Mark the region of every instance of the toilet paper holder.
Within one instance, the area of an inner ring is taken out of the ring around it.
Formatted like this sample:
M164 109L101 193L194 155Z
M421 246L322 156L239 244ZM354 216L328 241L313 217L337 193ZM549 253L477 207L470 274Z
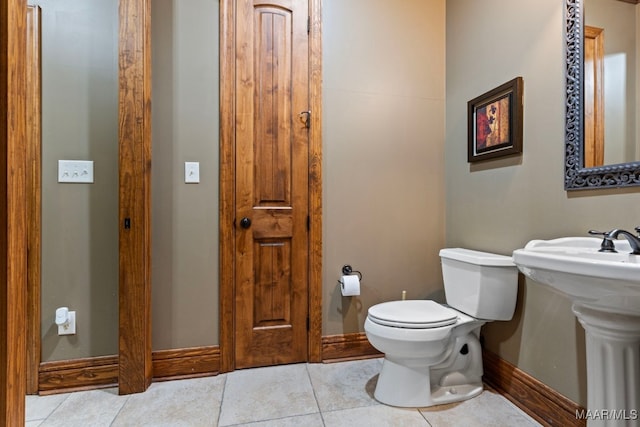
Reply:
M342 267L342 274L345 275L349 275L356 274L359 276L359 280L362 280L363 275L362 274L360 271L354 270L353 270L352 266L347 264ZM340 283L339 280L338 283Z

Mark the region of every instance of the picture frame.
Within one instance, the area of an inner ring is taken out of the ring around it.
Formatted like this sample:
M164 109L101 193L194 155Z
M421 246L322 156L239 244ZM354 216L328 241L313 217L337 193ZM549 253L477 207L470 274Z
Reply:
M501 85L473 99L468 102L468 162L471 163L499 157L521 154L523 143L523 77L517 77L512 80Z

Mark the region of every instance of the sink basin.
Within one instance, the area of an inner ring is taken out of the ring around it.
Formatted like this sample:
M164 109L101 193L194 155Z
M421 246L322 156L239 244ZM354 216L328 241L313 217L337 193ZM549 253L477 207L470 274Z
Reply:
M602 239L589 237L567 237L551 240L533 240L524 247L513 252L513 260L523 274L537 282L547 285L566 295L574 302L579 302L583 305L614 313L622 313L640 315L640 256L630 254L631 248L626 240L615 240L617 253L599 252Z
M632 255L630 246L626 240L615 240L617 253L599 252L602 239L589 237L568 237L551 240L532 240L524 248L513 251L513 260L521 272L538 283L544 284L569 297L572 302L572 310L585 330L586 344L588 410L593 411L613 410L617 414L633 414L640 406L640 255ZM608 416L589 418L587 422L588 427L601 427L635 425L637 418L629 424L624 424Z

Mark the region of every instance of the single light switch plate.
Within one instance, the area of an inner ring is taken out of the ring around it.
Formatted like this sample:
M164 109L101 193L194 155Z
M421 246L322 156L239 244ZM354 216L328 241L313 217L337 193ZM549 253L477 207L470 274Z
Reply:
M185 162L185 183L200 183L199 172L199 162Z
M94 178L93 161L65 160L58 160L58 183L94 183Z

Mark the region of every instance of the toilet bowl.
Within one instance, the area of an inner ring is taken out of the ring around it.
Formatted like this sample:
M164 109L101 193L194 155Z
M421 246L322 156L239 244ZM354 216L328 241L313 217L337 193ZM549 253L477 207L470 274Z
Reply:
M379 401L388 405L404 407L424 407L464 400L477 396L482 392L482 352L479 340L480 328L490 320L509 320L513 315L517 294L517 270L510 257L458 248L440 250L447 305L428 300L406 300L381 303L370 307L364 327L368 339L372 346L385 355L374 396Z

